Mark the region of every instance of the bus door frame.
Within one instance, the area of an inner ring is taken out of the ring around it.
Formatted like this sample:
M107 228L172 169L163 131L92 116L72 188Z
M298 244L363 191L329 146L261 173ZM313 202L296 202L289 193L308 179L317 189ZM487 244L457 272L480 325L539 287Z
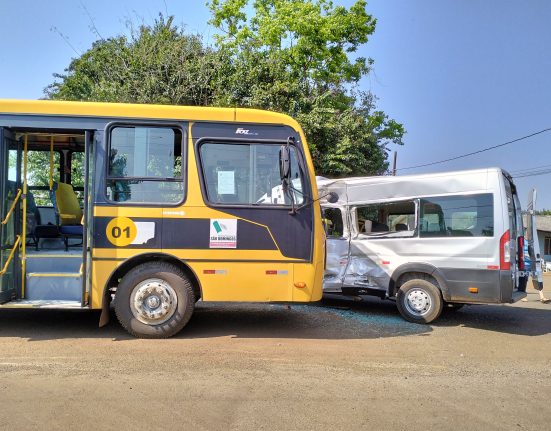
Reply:
M5 204L7 197L7 192L9 173L9 152L10 148L9 141L16 143L15 134L7 128L0 126L0 222L9 222L9 218L13 217L14 233L14 244L4 244L4 236L7 235L7 229L5 229L4 224L0 224L0 246L2 249L2 254L6 253L7 259L0 259L0 271L5 269L9 270L9 265L13 266L11 272L13 276L13 284L4 290L4 275L0 275L1 280L0 283L0 304L8 302L15 298L18 285L20 260L19 262L18 237L20 245L22 240L20 235L19 222L18 218L19 210L19 202L12 208ZM21 186L18 179L16 185L16 189L21 190ZM4 268L5 263L9 260L11 255L11 262ZM21 200L21 195L19 195L19 201Z

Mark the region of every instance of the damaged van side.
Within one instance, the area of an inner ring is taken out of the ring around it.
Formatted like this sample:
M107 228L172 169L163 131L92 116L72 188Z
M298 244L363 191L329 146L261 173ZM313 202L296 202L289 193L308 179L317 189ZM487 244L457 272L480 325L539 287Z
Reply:
M497 168L417 175L370 177L333 180L318 178L320 197L334 191L340 196L336 203L322 202L323 215L327 232L327 254L323 293L340 294L352 296L373 295L396 300L399 311L405 319L418 323L429 323L438 318L444 308L456 309L465 304L491 304L516 302L527 295L519 289L519 279L524 269L523 247L524 243L521 209L515 185L507 172Z

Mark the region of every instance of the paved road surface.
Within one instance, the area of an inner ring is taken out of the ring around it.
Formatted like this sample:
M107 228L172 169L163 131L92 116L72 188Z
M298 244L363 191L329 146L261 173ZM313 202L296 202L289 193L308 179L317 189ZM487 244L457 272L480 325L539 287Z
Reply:
M393 303L372 299L362 303L338 300L326 300L325 307L305 306L200 304L189 326L176 338L165 340L141 340L130 338L113 319L107 328L97 329L97 313L7 310L0 312L0 429L41 429L154 430L159 429L216 430L313 429L484 430L551 430L551 306L537 302L537 295L531 292L528 302L508 306L472 306L444 317L434 326L411 325L400 318Z

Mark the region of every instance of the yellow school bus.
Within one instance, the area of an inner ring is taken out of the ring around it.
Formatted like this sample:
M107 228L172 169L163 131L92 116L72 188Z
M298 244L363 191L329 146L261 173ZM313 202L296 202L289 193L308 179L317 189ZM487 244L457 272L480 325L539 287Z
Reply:
M73 102L0 100L0 308L101 309L100 326L107 322L111 303L122 326L137 337L159 338L173 336L187 324L198 301L295 302L317 301L321 298L325 241L312 162L301 127L288 116L262 110Z

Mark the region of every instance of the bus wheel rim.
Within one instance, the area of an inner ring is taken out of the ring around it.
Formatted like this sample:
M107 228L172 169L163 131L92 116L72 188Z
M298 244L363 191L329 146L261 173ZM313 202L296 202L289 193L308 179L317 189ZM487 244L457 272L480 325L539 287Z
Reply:
M429 312L432 306L432 302L429 294L425 290L416 288L411 290L407 293L406 298L405 304L408 311L414 315L423 316Z
M138 284L133 290L130 300L130 306L133 314L136 319L141 322L148 325L159 325L164 323L170 319L176 311L178 299L175 291L169 283L161 279L147 279Z

